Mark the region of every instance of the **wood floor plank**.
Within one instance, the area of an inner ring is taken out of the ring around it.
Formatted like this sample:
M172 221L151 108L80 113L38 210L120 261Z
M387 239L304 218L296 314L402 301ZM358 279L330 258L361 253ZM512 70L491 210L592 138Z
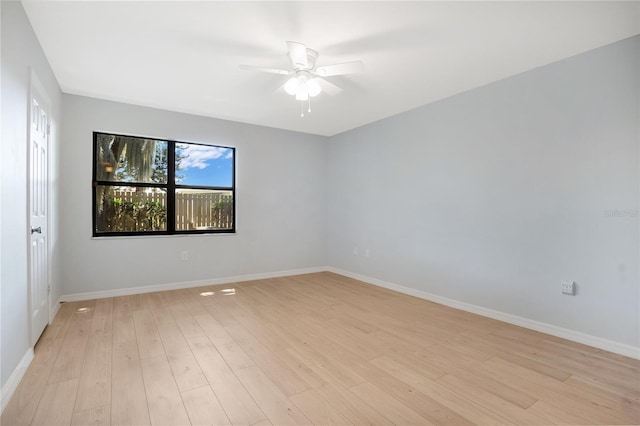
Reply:
M150 425L148 403L145 391L134 324L133 315L125 298L114 298L113 327L112 372L112 385L111 420L113 425Z
M190 348L180 328L176 325L159 325L158 329L165 351L168 356L177 356L183 353L190 351Z
M384 389L385 393L407 406L433 424L443 424L472 425L470 421L459 414L454 410L421 392L404 381L398 379L377 366L369 369L366 376L370 383L380 389Z
M308 383L306 383L290 369L271 351L262 345L258 339L254 336L243 326L239 324L226 329L234 339L261 369L287 396L297 394L309 389Z
M566 384L571 388L584 393L592 394L600 398L605 398L622 406L625 412L629 412L630 415L640 416L640 399L637 398L630 394L602 383L592 381L579 376L572 376L564 382ZM640 417L636 423L640 424Z
M589 414L589 418L593 421L608 424L629 424L626 411L621 410L621 405L612 402L605 398L599 398L580 393L576 388L572 388L564 383L498 358L494 358L484 363L484 367L494 375L496 379L505 382L512 382L516 379L522 389L551 404L563 409L571 407L570 411L584 415Z
M214 345L220 354L225 360L232 370L243 368L254 365L254 363L251 359L238 344L228 333L223 326L216 321L209 313L203 315L197 314L195 318L205 334ZM235 322L231 326L239 324Z
M211 388L208 385L203 387L197 388L182 392L182 398L192 425L230 425L231 423Z
M110 414L111 410L109 405L105 406L97 407L74 413L71 420L71 426L106 426L111 425Z
M85 351L92 323L95 305L96 301L90 301L85 304L81 305L73 314L69 328L65 336L54 366L48 381L49 384L72 379L79 378L82 369Z
M395 364L399 364L403 365L407 368L413 369L419 372L419 374L430 379L436 379L443 376L449 372L450 370L447 365L443 363L440 359L432 355L425 358L424 354L405 352L407 353L386 356L370 361L375 365L379 366L381 368L391 368L390 365Z
M453 338L456 342L482 350L495 356L537 372L562 381L568 379L571 375L571 373L555 365L543 363L524 354L519 350L517 344L510 346L487 340L486 336L471 334L465 332Z
M274 352L288 347L288 344L273 333L254 315L250 311L246 305L240 305L236 301L229 298L227 299L231 301L225 303L225 306L230 314L241 324L251 331L259 339L262 344Z
M145 305L139 309L132 311L133 318L136 330L137 343L139 352L141 358L146 358L161 355L165 353L162 341L152 314L150 310L144 308Z
M197 318L195 317L202 315L208 315L208 313L201 301L204 296L200 295L201 291L196 289L186 289L182 291L185 293L185 297L184 304L192 317Z
M240 382L209 340L205 337L190 338L189 343L198 362L204 374L230 420L234 424L255 424L267 418L251 396Z
M176 326L176 323L173 317L168 310L161 292L155 292L153 293L149 293L142 295L145 301L151 312L155 322L158 328L165 326Z
M345 308L343 304L339 306L333 307L330 311L334 317L334 321L339 324L345 324L367 334L375 332L380 330L380 328L375 326L368 322L359 319L353 316L349 315L349 310Z
M627 378L637 376L640 374L636 368L631 367L613 362L603 363L601 359L570 348L564 348L558 345L549 345L548 342L544 341L535 346L535 351L539 350L544 351L552 360L546 359L547 362L555 362L563 366L574 374L595 381L613 385L626 391L640 398L640 381L635 382L630 382Z
M234 325L239 322L228 312L226 308L215 299L215 301L213 300L209 303L203 305L208 314L212 316L218 323L224 327Z
M579 413L577 414L550 404L545 401L538 401L526 410L551 424L562 425L581 425L590 423L588 416L583 414L581 418Z
M377 358L390 351L389 346L367 333L360 331L355 328L348 326L342 326L338 323L333 321L328 321L323 323L322 332L327 337L367 360Z
M264 420L262 421L254 424L251 426L273 426L273 424L268 420Z
M335 408L326 401L322 397L317 391L312 389L290 397L290 399L311 422L315 425L345 425L352 424Z
M184 392L196 388L200 388L209 384L208 383L197 361L191 352L185 352L177 355L173 355L168 357L172 372L180 392Z
M363 383L367 380L343 363L333 358L325 356L323 353L307 346L296 345L287 350L300 359L305 359L309 361L307 365L315 374L320 376L325 381L340 385L348 388L357 384Z
M161 355L154 357L141 359L141 363L151 422L152 425L184 425L189 424L189 419L176 383L173 377L169 363L165 355Z
M454 375L448 374L436 380L439 383L450 390L463 396L488 409L514 423L525 425L540 425L545 423L544 419L540 418L510 402L485 390L484 389Z
M73 379L67 381L57 382L47 385L44 390L33 420L32 425L52 426L63 425L69 425L72 418L74 404L78 387L79 379Z
M112 320L113 298L99 299L96 305L80 378L78 392L74 411L82 411L103 406L110 405L111 399L112 337Z
M313 388L319 387L325 383L325 379L320 374L316 373L312 367L310 367L310 361L305 360L304 356L298 355L297 357L292 348L277 352L276 354L293 372L310 386Z
M424 354L429 361L424 363L424 358L411 356L405 356L399 355L395 358L406 365L412 364L412 360L420 359L421 371L429 371L430 364L440 367L441 371L446 370L449 374L453 374L460 378L524 409L526 409L538 400L535 396L523 391L516 385L512 386L503 382L497 381L490 372L485 371L483 363L461 354L454 350L451 351L459 354L455 356L448 351L432 350L437 347L427 349ZM375 361L384 361L384 358ZM436 379L439 377L431 377L431 379Z
M394 424L419 425L436 425L429 421L379 388L368 382L366 382L352 387L351 386L350 391L360 398L366 401L376 407L384 413L385 417L389 418Z
M184 303L175 303L168 306L169 310L173 316L180 330L185 337L198 336L205 334Z
M110 332L108 335L94 336L88 342L84 364L80 377L80 385L76 402L76 411L80 411L111 404L112 360L112 337Z
M311 422L264 373L259 367L254 366L235 371L236 375L272 423L280 425L304 425L311 424Z
M111 418L114 425L148 425L150 422L147 397L145 392L141 366L139 358L132 355L131 358L120 358L113 361L112 392Z
M450 390L431 379L421 370L417 370L411 363L402 363L387 357L382 357L371 362L398 379L405 382L432 399L445 406L465 419L465 422L471 422L484 425L504 425L513 423L497 414L486 409L481 405L476 403ZM458 423L441 421L442 424L456 424ZM458 418L457 422L461 422Z

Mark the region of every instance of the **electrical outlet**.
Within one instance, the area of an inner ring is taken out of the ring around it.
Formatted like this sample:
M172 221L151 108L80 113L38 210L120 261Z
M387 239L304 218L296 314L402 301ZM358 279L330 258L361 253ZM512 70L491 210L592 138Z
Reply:
M187 261L188 259L188 250L187 252L186 250L181 252L180 257L182 261Z
M562 293L568 295L575 295L575 282L571 281L563 281L561 282L562 288Z

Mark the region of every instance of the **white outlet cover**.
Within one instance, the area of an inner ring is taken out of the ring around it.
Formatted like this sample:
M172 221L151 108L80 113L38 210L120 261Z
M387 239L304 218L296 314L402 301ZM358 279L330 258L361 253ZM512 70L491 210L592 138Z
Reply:
M565 294L571 295L575 295L575 282L571 281L563 281L561 282L562 288L562 293Z

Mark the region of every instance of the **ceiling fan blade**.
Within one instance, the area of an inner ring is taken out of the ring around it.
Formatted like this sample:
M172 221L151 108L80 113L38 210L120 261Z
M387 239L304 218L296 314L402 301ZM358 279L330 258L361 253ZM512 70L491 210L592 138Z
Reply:
M290 74L290 71L278 69L267 68L254 66L246 65L240 65L239 68L242 69L247 70L264 72L278 74L282 75L286 75Z
M322 91L332 96L336 95L342 91L342 89L334 84L324 79L320 78L318 78L319 83L321 87Z
M278 88L273 91L273 94L279 95L282 94L287 94L284 88L284 87L286 83L283 84L277 87Z
M308 68L307 49L305 45L300 43L295 42L287 41L288 53L291 60L294 68Z
M362 61L354 61L345 63L324 66L316 68L315 73L320 76L324 77L327 76L331 76L348 74L359 73L364 71L364 65Z

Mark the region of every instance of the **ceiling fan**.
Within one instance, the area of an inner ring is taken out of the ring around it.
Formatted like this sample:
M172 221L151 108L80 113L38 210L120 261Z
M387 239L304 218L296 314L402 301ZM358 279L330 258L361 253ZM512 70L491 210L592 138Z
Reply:
M309 102L308 112L311 112L310 98L319 95L323 90L329 94L334 95L342 91L339 87L323 78L333 76L357 73L365 71L363 61L355 61L337 64L316 67L316 62L319 56L318 52L305 46L301 43L287 41L288 55L291 62L291 69L287 70L259 67L247 65L240 65L241 69L258 71L283 75L291 76L284 85L285 92L302 102L301 109L305 101ZM301 117L305 116L302 110Z

